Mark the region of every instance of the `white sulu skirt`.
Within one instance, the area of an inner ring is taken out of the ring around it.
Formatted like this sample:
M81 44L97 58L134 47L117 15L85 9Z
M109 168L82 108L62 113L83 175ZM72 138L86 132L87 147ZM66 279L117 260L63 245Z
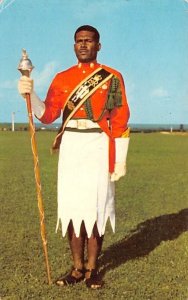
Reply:
M109 170L109 161L108 154L109 144L108 137L104 132L100 133L86 133L65 131L62 137L62 141L60 147L58 167L58 217L56 231L61 223L62 235L65 236L70 221L72 220L76 236L80 236L80 228L82 221L84 222L88 237L90 237L95 223L97 224L98 231L100 236L104 234L107 220L110 219L112 230L115 231L114 187L114 183L110 181Z

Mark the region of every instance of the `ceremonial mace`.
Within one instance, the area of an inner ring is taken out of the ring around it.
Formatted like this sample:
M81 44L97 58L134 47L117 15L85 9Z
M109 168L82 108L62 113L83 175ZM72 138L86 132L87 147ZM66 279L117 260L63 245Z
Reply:
M45 259L47 274L48 280L48 284L51 284L50 268L49 266L48 255L47 246L46 231L44 219L44 212L42 196L41 190L40 175L39 169L38 158L37 148L35 136L35 128L33 120L30 95L29 93L26 93L26 101L28 114L31 139L31 146L33 155L34 163L34 171L36 184L37 194L38 205L40 220L40 226L41 236L43 247ZM31 72L34 67L31 61L28 57L26 50L22 49L22 57L19 64L18 69L21 73L21 74L26 76L29 77Z

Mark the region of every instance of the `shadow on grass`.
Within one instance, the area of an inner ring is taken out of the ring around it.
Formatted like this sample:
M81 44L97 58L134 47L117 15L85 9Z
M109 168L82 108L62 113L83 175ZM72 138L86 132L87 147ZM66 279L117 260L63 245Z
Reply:
M162 241L175 240L182 233L188 230L188 209L184 209L177 213L164 215L151 219L139 224L135 230L131 232L129 236L126 236L121 240L107 248L102 254L100 260L100 264L102 268L101 273L102 277L106 271L113 269L126 262L127 261L135 259L146 256L158 246Z

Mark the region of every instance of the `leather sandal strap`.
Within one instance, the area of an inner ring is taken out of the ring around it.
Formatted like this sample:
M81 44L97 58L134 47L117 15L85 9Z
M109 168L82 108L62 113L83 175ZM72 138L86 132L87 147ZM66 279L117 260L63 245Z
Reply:
M81 269L75 268L73 267L71 271L66 275L63 275L58 278L55 283L58 285L62 286L64 285L68 285L75 284L81 281L82 280L84 280L85 269ZM78 278L73 275L72 274L73 271L76 271L80 273L82 275L79 277Z
M76 271L82 274L86 273L85 272L85 268L81 269L73 267L72 270L72 271Z
M90 276L89 278L85 278L85 282L87 287L93 289L97 289L102 287L104 283L100 278L98 273L97 269L86 269L86 273L89 272L90 272Z
M98 274L98 270L96 269L85 269L85 273L90 272L92 277L93 276L94 276Z

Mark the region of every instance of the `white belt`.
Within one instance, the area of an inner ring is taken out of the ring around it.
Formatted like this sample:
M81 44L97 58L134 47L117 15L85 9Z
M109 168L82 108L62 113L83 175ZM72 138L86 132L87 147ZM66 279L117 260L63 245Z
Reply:
M100 128L100 125L99 127L98 123L92 121L87 119L72 119L71 121L70 119L66 125L66 127L80 129L85 129Z

